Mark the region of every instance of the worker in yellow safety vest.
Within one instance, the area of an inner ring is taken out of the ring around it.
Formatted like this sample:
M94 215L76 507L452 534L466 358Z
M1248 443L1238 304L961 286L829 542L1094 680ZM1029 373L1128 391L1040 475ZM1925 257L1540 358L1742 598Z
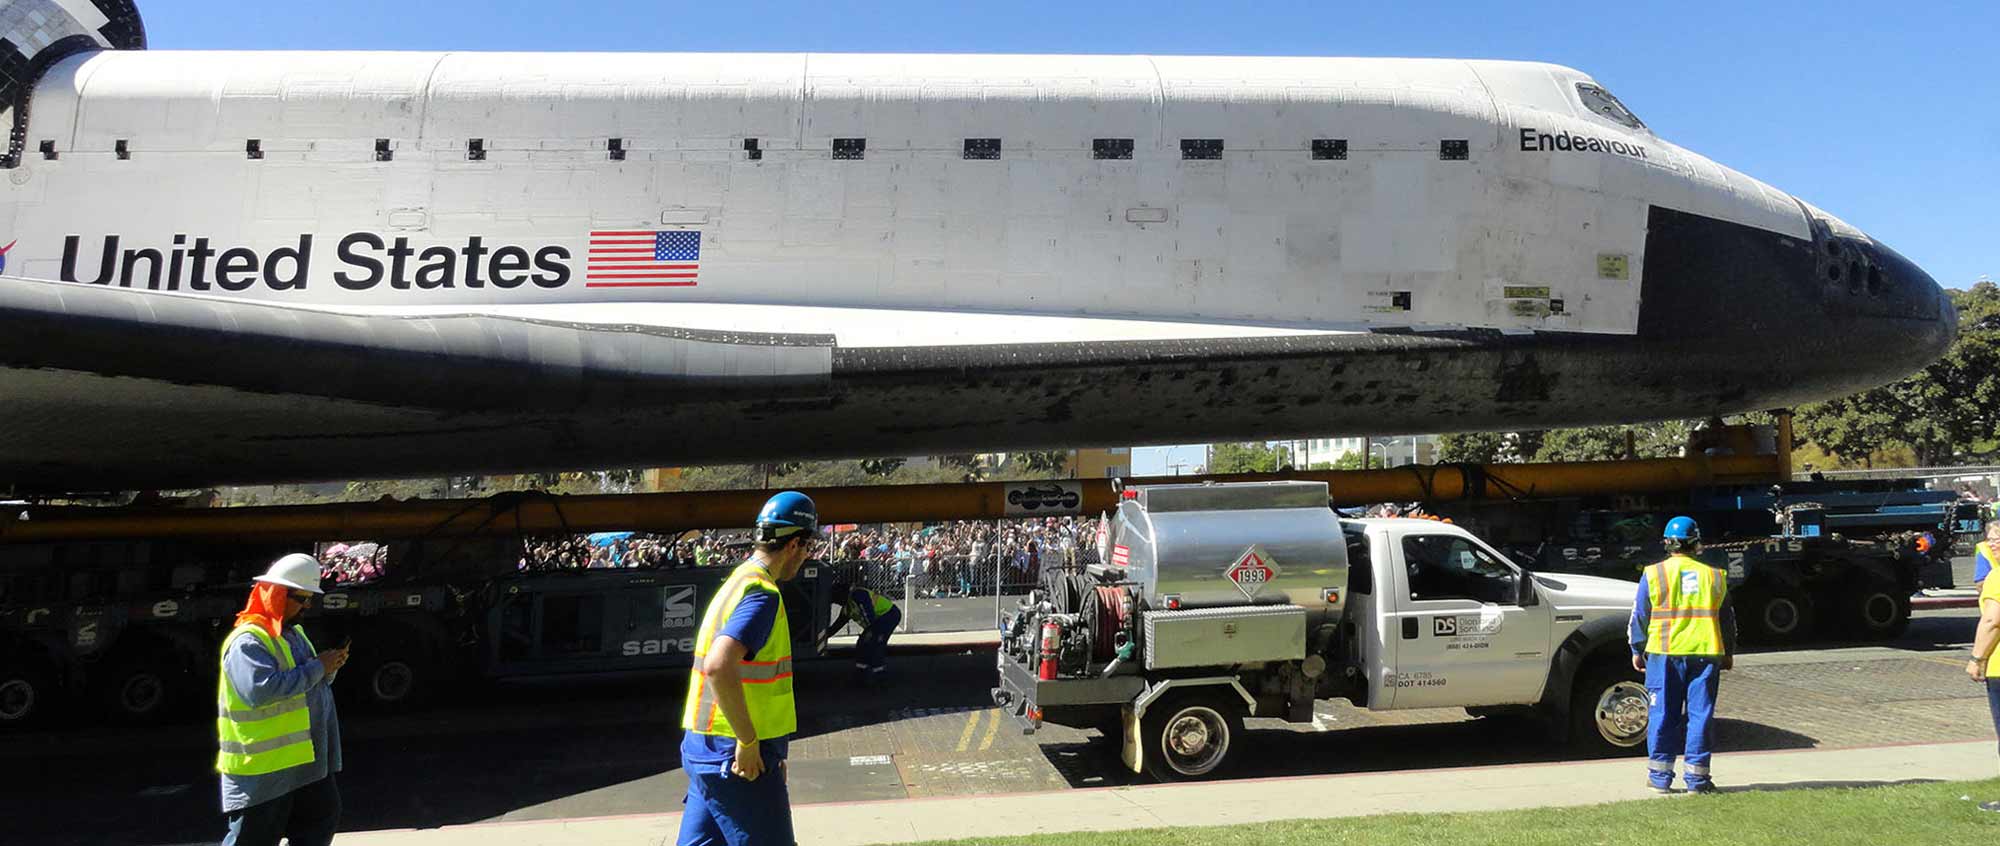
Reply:
M681 759L690 781L678 841L683 846L766 844L789 846L794 842L784 764L789 740L797 725L792 682L792 637L779 585L795 577L819 543L819 521L814 502L802 493L787 491L770 498L757 516L752 558L738 566L710 600L698 630L682 721Z
M342 769L339 725L330 688L336 673L349 660L347 646L317 652L298 620L321 590L321 566L313 556L295 553L280 558L256 581L246 605L222 645L216 723L219 748L215 767L220 776L222 805L228 829L223 846L275 846L284 837L294 846L322 846L332 840L341 814L341 799L334 775Z
M2000 520L1987 523L1985 540L1975 545L1973 580L1977 588L1992 571L1995 566L2000 566Z
M1681 515L1667 522L1662 538L1671 556L1642 572L1628 633L1634 670L1643 671L1650 701L1648 741L1650 786L1655 792L1670 793L1676 757L1684 759L1684 781L1689 792L1704 793L1716 790L1710 775L1711 746L1710 729L1721 671L1730 668L1736 633L1732 607L1727 602L1727 573L1693 558L1700 552L1700 529L1692 519Z

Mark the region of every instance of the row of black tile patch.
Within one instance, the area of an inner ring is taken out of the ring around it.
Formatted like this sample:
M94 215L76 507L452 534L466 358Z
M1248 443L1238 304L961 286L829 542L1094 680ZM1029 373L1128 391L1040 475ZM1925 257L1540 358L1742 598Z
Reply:
M1099 138L1092 141L1093 158L1101 160L1128 160L1134 158L1134 138ZM1220 160L1225 148L1223 139L1183 139L1180 145L1183 160ZM962 158L969 160L997 160L1001 158L1002 140L998 138L966 138ZM1313 139L1308 146L1312 160L1344 160L1348 158L1347 139ZM866 138L837 138L832 140L832 158L836 160L859 160L865 158ZM1469 159L1469 141L1460 139L1446 139L1439 142L1439 160L1462 161ZM487 156L484 138L474 138L467 141L466 158L472 161L484 161ZM608 158L615 161L625 161L627 151L622 138L610 138L606 146ZM394 155L390 139L375 139L375 161L393 161ZM760 160L763 155L759 139L744 140L743 147L748 159ZM57 160L60 155L54 140L42 140L38 146L45 160ZM248 139L245 146L246 158L263 159L264 153L260 139ZM130 159L128 140L115 141L115 155L121 160Z

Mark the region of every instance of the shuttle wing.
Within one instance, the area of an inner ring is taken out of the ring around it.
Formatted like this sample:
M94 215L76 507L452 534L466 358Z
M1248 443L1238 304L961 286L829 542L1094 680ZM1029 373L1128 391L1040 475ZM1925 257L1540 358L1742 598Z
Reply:
M1336 330L1102 318L742 304L605 304L498 307L478 313L396 310L342 311L6 276L0 279L0 367L221 388L266 395L306 396L445 413L582 413L599 406L662 407L687 399L824 392L838 371L872 373L1046 365L1116 366L1144 360L1219 355L1248 343L1259 348L1366 333Z
M827 336L698 330L611 324L594 325L495 315L361 315L251 302L5 277L0 280L0 367L158 381L187 386L211 386L261 394L300 395L438 411L555 411L611 402L659 402L694 389L705 395L797 389L823 384L830 375L833 339Z

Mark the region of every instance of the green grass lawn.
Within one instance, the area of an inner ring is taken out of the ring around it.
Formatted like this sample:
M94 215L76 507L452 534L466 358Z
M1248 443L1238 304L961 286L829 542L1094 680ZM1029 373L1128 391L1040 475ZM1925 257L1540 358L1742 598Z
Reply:
M2000 798L2000 779L1986 781L1781 791L1748 791L1708 796L1683 795L1586 807L1426 815L1411 814L1267 823L1238 826L1045 835L999 840L967 840L954 843L1015 844L1042 846L1233 846L1354 846L1358 844L1468 846L1532 846L1539 843L1554 846L1821 846L1825 844L1867 844L1871 846L1942 846L2000 844L2000 815L1978 811L1976 803Z

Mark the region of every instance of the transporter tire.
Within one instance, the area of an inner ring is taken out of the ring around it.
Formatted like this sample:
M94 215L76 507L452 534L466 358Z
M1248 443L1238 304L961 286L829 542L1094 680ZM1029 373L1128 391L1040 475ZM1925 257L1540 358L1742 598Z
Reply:
M194 678L174 656L158 650L136 650L112 657L91 674L90 696L102 714L114 722L130 725L156 725L166 720L180 708L190 702L194 686Z
M1838 604L1836 617L1845 628L1840 634L1845 637L1873 640L1886 640L1900 636L1908 628L1911 612L1910 596L1894 583L1885 579L1873 579L1857 587L1845 590L1835 598Z
M1584 668L1571 689L1568 741L1575 752L1594 757L1620 756L1645 753L1650 702L1642 674L1631 669L1621 651L1615 660L1600 660Z
M1782 585L1765 584L1743 589L1735 600L1738 617L1747 639L1763 644L1782 645L1800 643L1810 638L1814 631L1815 607L1810 596L1802 590Z
M1220 777L1232 767L1243 738L1243 702L1227 689L1218 691L1194 691L1169 695L1151 705L1142 721L1143 767L1147 775L1161 782L1205 780Z
M52 667L37 658L10 655L0 657L0 731L29 727L45 723L58 708L58 694L57 675Z
M340 670L335 683L335 692L343 694L361 709L385 713L397 713L415 709L427 702L443 685L443 666L427 639L404 626L384 623L365 629L356 636L350 662Z

